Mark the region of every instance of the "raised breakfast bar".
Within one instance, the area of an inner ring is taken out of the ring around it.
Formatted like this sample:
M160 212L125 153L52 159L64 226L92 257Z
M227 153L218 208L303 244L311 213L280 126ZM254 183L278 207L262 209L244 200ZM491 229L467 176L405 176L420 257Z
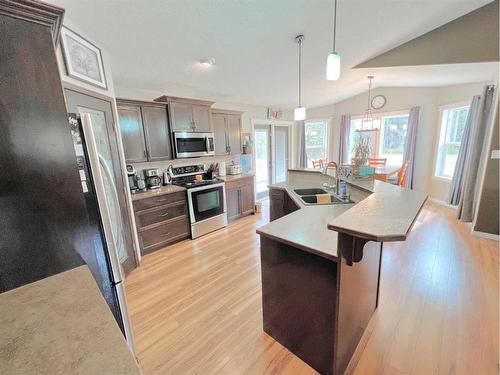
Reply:
M290 170L286 182L270 186L271 222L257 230L261 238L262 295L264 331L322 374L343 374L378 304L382 254L384 242L405 240L427 198L426 194L404 189L378 180L346 180L351 203L325 204L306 204L297 193L297 189L321 189L328 178L315 170Z

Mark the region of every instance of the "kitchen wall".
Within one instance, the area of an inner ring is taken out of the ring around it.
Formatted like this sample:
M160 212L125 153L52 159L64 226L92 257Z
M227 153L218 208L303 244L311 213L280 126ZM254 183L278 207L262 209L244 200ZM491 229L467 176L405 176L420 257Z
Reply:
M418 132L415 168L415 189L426 192L433 198L445 201L449 190L449 182L433 178L435 152L438 140L439 116L439 106L472 100L473 95L480 94L485 83L475 83L443 87L388 87L377 88L372 91L372 95L384 95L388 101L380 113L407 110L414 106L421 106L420 128ZM329 160L338 161L339 145L339 125L342 114L362 115L367 107L367 92L365 92L340 102L322 107L308 108L307 113L308 119L325 119L329 121L330 128L329 137Z

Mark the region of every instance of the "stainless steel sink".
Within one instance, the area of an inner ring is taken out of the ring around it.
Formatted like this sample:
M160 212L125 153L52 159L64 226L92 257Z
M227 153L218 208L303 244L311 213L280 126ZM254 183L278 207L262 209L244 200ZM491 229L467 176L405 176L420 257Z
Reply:
M300 196L309 196L319 194L329 194L329 192L323 189L319 188L312 188L308 189L294 189L294 192Z

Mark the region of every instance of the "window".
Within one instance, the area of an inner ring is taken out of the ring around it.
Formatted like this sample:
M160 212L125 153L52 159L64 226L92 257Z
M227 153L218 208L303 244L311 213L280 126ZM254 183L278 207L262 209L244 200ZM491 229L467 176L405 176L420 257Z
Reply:
M456 106L441 110L441 124L439 141L436 161L435 176L448 179L452 179L453 175L465 127L469 109L469 106Z
M325 121L318 122L305 122L305 144L307 159L307 166L310 168L314 167L312 161L317 161L321 159L325 161L327 160L328 128L328 123Z
M392 166L402 165L405 142L409 115L409 111L393 114L378 114L374 116L374 126L380 130L374 131L357 132L361 127L362 116L355 117L351 121L351 125L349 139L349 150L350 158L354 157L354 148L360 138L369 139L371 146L371 157L378 158L387 158L387 165L394 165Z

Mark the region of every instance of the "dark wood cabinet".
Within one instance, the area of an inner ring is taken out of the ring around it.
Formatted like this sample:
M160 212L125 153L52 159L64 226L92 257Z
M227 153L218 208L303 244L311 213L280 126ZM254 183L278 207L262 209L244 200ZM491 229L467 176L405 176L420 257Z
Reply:
M279 189L269 189L270 203L270 221L272 221L280 218L299 209L300 208L295 202L288 194L285 190Z
M215 153L217 155L236 155L241 153L241 116L242 112L214 109L216 110L212 110L212 120L214 133Z
M212 132L212 122L210 108L214 102L201 100L166 96L162 96L155 99L155 102L168 103L170 126L172 132Z
M225 187L226 191L226 203L228 220L231 221L244 216L254 213L255 206L254 185L253 176L245 176L238 179L233 179L229 181L226 181Z
M188 238L190 235L190 231L186 193L185 191L181 191L141 199L137 199L141 196L135 196L133 203L141 253L144 255L164 247L175 242Z
M117 99L118 112L124 152L127 163L151 161L168 160L172 159L172 151L171 142L166 105L155 103L133 101L124 99Z

